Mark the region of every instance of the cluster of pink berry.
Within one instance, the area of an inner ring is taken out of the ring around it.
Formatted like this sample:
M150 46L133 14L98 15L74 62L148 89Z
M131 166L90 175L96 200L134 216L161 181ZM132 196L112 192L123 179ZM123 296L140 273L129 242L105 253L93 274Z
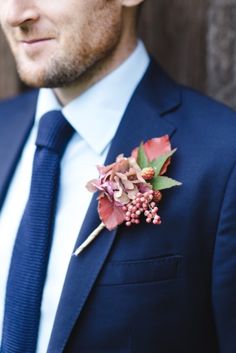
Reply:
M143 213L146 218L146 222L149 223L157 224L161 224L161 219L159 215L157 214L158 210L158 207L156 207L156 203L153 200L154 196L154 192L155 191L151 190L144 193L137 193L136 198L129 203L127 205L123 206L123 211L125 211L125 221L126 226L130 226L133 224L139 224L140 222L140 217L142 213Z

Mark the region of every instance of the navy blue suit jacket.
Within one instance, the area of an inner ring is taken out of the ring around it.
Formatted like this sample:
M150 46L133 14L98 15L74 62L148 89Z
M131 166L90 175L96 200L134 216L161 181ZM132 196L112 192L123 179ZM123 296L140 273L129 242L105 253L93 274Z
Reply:
M222 105L193 91L177 85L157 66L152 62L129 104L111 146L106 163L113 162L118 154L130 155L132 149L147 139L166 134L170 136L172 146L178 148L167 174L182 182L182 186L164 192L163 200L160 206L160 213L163 222L161 226L143 224L130 227L121 226L110 232L106 230L78 257L71 258L49 346L48 353L230 353L236 353L236 142L236 114ZM33 122L37 95L37 90L17 98L3 102L0 106L0 203L2 206L12 175ZM77 247L99 223L96 196L92 201L77 241Z

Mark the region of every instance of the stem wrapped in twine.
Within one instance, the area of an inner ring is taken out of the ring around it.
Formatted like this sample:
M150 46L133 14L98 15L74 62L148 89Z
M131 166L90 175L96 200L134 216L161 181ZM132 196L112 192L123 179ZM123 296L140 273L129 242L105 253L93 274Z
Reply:
M105 224L103 222L99 224L99 225L88 237L75 251L73 255L77 256L92 242L99 234L105 227Z

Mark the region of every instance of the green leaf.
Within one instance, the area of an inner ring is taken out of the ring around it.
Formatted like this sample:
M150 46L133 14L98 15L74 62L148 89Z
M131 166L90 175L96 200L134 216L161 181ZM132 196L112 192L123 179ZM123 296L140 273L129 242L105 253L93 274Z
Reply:
M154 178L151 183L153 187L154 190L161 190L169 188L176 186L179 186L183 184L175 180L165 176L158 176Z
M140 147L138 149L138 153L137 162L140 168L142 169L148 167L148 159L143 146L143 143L141 143Z
M168 159L175 153L177 149L173 149L173 150L161 156L160 156L156 159L150 162L149 165L155 170L155 174L157 177L160 173L162 169L162 168Z

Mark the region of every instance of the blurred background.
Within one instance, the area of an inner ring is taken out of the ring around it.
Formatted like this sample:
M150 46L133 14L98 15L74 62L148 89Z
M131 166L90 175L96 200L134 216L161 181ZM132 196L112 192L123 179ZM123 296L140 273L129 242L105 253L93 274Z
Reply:
M145 0L139 27L140 35L146 43L147 48L172 77L181 83L190 86L219 100L236 109L236 0ZM25 89L24 85L20 82L17 76L13 59L1 31L0 32L0 99L15 95Z

